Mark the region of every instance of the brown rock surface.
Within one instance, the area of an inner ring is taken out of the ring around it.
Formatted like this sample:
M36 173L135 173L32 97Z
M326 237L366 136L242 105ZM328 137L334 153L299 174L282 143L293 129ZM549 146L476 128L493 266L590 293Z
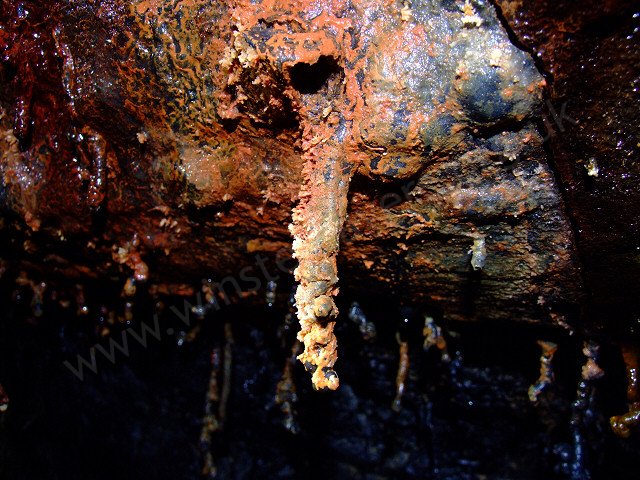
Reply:
M585 8L548 7L542 2L500 2L500 15L515 31L508 34L489 2L436 2L319 2L294 6L267 0L262 2L158 1L113 1L5 2L1 30L0 198L7 260L50 275L54 270L75 278L125 278L149 265L149 282L173 285L238 275L245 266L256 272L255 254L269 255L268 269L275 272L276 253L291 246L290 223L296 241L301 319L315 317L315 298L335 295L338 285L433 310L451 319L474 320L495 319L597 329L612 327L611 334L627 335L637 316L638 246L637 104L638 52L631 3L603 3ZM537 68L545 72L551 105L579 122L543 141L549 124L540 123L544 81ZM337 310L332 307L320 342L332 351L335 347L329 327ZM591 156L597 160L598 176L590 176L585 166ZM316 238L302 231L308 226L327 229ZM512 42L539 54L535 62ZM583 297L584 280L589 289L592 311ZM137 241L133 257L118 257ZM573 242L576 232L581 259Z

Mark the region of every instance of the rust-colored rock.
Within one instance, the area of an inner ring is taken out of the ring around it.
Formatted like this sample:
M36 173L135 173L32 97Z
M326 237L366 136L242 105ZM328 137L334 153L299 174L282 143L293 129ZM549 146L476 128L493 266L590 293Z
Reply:
M546 71L548 103L544 117L544 129L549 149L549 162L557 173L557 179L575 230L588 303L581 320L589 329L624 341L630 337L637 338L637 320L640 309L640 264L637 259L640 239L640 164L637 160L640 154L638 110L638 90L640 83L640 15L637 2L626 0L575 3L570 1L549 2L539 1L502 0L497 2L506 21L523 47L535 52L539 65Z
M626 344L621 347L627 373L627 399L629 403L629 411L624 414L611 417L610 422L613 432L617 435L623 438L627 438L631 436L633 430L640 425L640 379L639 375L640 371L640 353L639 348L635 345Z
M185 291L184 283L232 276L243 291L257 291L246 283L264 287L284 249L292 245L299 287L296 298L305 352L299 357L313 373L316 386L336 388L335 295L340 287L416 305L451 319L526 321L581 329L582 281L572 230L537 127L545 83L530 55L514 45L489 2L320 2L291 5L285 2L137 1L71 1L2 3L6 12L0 33L2 91L0 95L0 198L11 237L33 238L28 267L76 278L130 278ZM5 240L12 252L22 249Z

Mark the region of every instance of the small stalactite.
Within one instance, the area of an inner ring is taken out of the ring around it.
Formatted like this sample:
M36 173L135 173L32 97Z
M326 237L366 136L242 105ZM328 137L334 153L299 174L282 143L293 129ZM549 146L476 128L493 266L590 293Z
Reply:
M181 347L186 344L194 341L202 331L202 324L199 323L187 331L182 330L178 332L176 338L176 342L179 347Z
M439 325L437 325L433 317L425 314L425 323L423 329L423 333L424 339L423 348L425 352L436 346L441 353L441 357L444 362L450 362L450 357L448 351L446 340Z
M44 282L32 282L33 296L31 302L32 313L37 319L43 315L43 302L45 290L47 289L47 284Z
M587 361L582 368L582 378L586 381L591 381L599 379L604 376L604 372L598 364L599 347L596 343L589 341L584 342L583 354L587 357Z
M40 318L44 312L43 310L44 294L47 289L47 285L46 282L39 282L29 278L28 274L24 271L20 271L15 281L17 285L31 291L31 300L30 302L31 312L34 318ZM2 273L2 267L0 264L0 277Z
M137 289L136 286L136 279L132 276L126 280L121 293L121 297L125 299L123 313L123 317L124 323L129 324L133 321L134 317L134 305L133 298L135 295Z
M275 401L283 414L282 423L286 430L293 434L297 434L300 430L297 419L297 415L296 404L298 400L295 384L293 378L293 370L296 358L300 351L301 343L295 343L291 349L291 354L286 360L282 377L277 385Z
M75 294L76 304L77 309L76 314L77 316L86 315L89 313L89 309L86 304L84 290L84 286L81 284L76 284L75 288L76 288Z
M276 301L277 283L274 281L268 281L265 296L265 301L268 307L273 307Z
M138 283L143 283L148 280L149 270L147 264L143 261L138 249L140 245L140 241L137 233L134 233L131 240L119 247L117 245L113 245L112 250L112 257L114 261L120 264L125 264L133 270L133 279Z
M122 297L132 297L135 295L136 291L136 282L135 277L129 277L126 281L121 294Z
M401 409L402 398L405 390L405 385L409 367L409 347L408 342L402 340L398 333L397 338L399 346L399 360L396 378L396 395L392 404L392 408L395 412L399 412Z
M622 438L627 438L631 436L633 429L637 428L640 423L640 382L638 376L639 360L640 354L638 346L626 344L621 346L623 359L626 367L628 384L627 389L627 399L630 404L628 413L616 416L612 416L610 419L611 428L615 434Z
M570 461L563 465L564 472L573 480L589 480L591 476L588 466L588 461L590 453L590 446L588 438L588 432L593 429L595 418L594 381L602 377L604 373L597 364L599 347L595 342L584 341L583 353L587 359L582 368L581 377L578 383L576 398L572 405L570 425L570 431L572 440L571 451L569 455Z
M475 234L473 244L469 252L471 255L470 263L474 271L482 270L486 262L487 255L486 248L486 244L485 237L479 234Z
M211 370L205 404L205 414L202 420L202 425L200 437L200 447L203 457L203 477L212 479L217 477L217 471L212 452L211 440L214 433L221 429L215 411L215 406L219 404L220 399L219 390L218 378L220 367L220 353L219 348L213 347L211 354Z
M348 318L357 325L364 340L371 343L375 341L377 336L375 324L367 319L361 307L358 302L353 301L349 309Z
M224 324L224 330L225 342L223 354L223 381L219 407L219 415L218 417L221 430L223 427L225 422L229 396L231 391L232 368L233 354L233 348L234 342L231 324L228 322Z
M557 344L549 341L538 340L538 345L540 345L542 351L540 359L540 376L536 382L528 388L528 396L530 401L535 404L538 403L538 397L546 387L554 382L554 377L552 364L554 355L557 350Z
M205 413L201 422L200 449L203 460L203 477L210 479L216 479L218 474L212 449L212 439L214 434L223 430L226 418L228 401L231 390L232 365L234 340L230 322L226 322L223 327L224 335L224 345L221 349L217 344L212 350L211 357L211 370L205 402ZM222 382L218 379L222 372Z
M293 286L289 296L287 304L288 308L288 312L285 314L283 323L278 327L277 336L281 343L282 349L286 349L290 342L289 341L290 334L294 331L296 320L295 295L297 288Z

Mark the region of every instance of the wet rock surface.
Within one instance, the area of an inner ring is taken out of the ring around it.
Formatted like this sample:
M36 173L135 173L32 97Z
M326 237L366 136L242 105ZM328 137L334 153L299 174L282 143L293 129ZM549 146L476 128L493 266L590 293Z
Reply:
M2 168L7 206L44 238L34 243L34 257L45 257L73 237L74 267L103 276L127 275L112 259L112 251L138 235L142 259L154 265L149 274L157 282L174 283L200 276L233 276L259 252L271 256L292 244L287 227L293 221L305 291L311 292L311 269L338 263L342 285L384 290L409 302L429 303L457 318L498 318L560 324L573 322L583 298L573 237L539 135L532 123L540 111L543 81L530 56L511 43L491 4L444 2L327 4L294 8L276 3L146 2L60 2L47 7L25 2L7 6L3 71L3 127L6 131ZM311 256L312 240L299 226L317 221L328 230L315 240L324 246ZM470 249L478 238L484 238L485 258L474 276ZM336 164L328 175L336 186L309 177L331 159ZM319 294L335 294L335 270L328 284L310 294L309 306ZM341 214L329 216L334 189ZM333 153L327 149L326 139L334 140ZM290 217L297 200L299 216Z
M577 10L572 2L559 2L552 6L546 2L524 2L498 1L502 14L523 48L535 52L538 63L546 73L549 102L544 120L550 162L553 166L576 233L586 288L590 301L585 321L622 336L635 335L639 307L636 293L640 285L640 272L637 261L640 242L638 224L640 199L638 156L640 149L637 115L640 64L638 44L640 13L635 2L621 1L581 4Z
M229 306L203 318L192 315L192 327L199 325L200 334L189 337L180 318L168 309L160 316L159 339L149 336L146 348L131 338L128 357L117 351L114 364L96 351L97 373L85 368L82 382L62 362L80 355L89 359L89 348L97 343L108 349L108 338L119 338L122 330L130 327L139 332L156 308L146 294L136 294L135 320L129 325L110 324L100 305L117 303L118 293L89 289L84 304L88 313L76 316L76 303L43 302L43 316L33 317L29 288L14 288L11 307L3 312L0 349L0 373L12 403L3 415L1 433L2 479L48 478L52 472L63 478L202 478L202 452L198 443L213 349L226 350L225 325L232 325L230 380L224 380L221 367L218 382L229 381L229 396L222 428L212 433L210 447L218 478L241 479L266 478L415 478L456 479L477 478L550 479L605 478L634 479L638 436L623 441L608 429L608 416L624 408L625 375L617 350L604 346L598 362L607 374L593 385L593 395L587 394L581 415L576 415L575 389L581 378L581 342L569 335L501 322L478 325L438 320L444 328L450 354L447 362L435 350L424 351L420 333L423 319L414 312L402 311L374 298L357 297L367 318L377 329L376 341L364 336L354 322L339 323L336 330L343 346L340 363L341 387L335 392L316 392L310 384L303 366L294 361L291 378L296 390L294 402L297 429L293 431L275 397L295 334L294 324L285 329L286 294L271 307ZM558 351L554 361L555 382L540 392L537 405L530 402L526 389L538 378L538 335L557 341ZM398 355L396 331L408 342L409 363L406 387L399 410L393 408ZM161 297L162 302L182 308L182 297ZM110 337L100 332L106 326L111 329Z
M637 344L638 236L638 15L634 2L562 3L505 1L319 2L294 6L275 1L3 1L0 19L0 385L0 450L3 478L140 478L202 478L204 456L209 478L335 478L534 479L634 478L638 436L622 441L612 435L608 417L624 418L624 434L637 423L636 393L626 415L625 390L636 392L635 357L624 366L617 343ZM65 365L120 336L152 324L158 314L162 335L144 347L130 337L131 352L110 363L97 349L99 370L80 382ZM598 340L604 378L585 378L582 351L584 339ZM559 347L543 383L538 378L538 340L553 341ZM423 349L424 314L438 324L438 351ZM289 294L295 276L303 352L294 345L298 322ZM536 403L526 393L537 380ZM362 306L349 322L354 299Z

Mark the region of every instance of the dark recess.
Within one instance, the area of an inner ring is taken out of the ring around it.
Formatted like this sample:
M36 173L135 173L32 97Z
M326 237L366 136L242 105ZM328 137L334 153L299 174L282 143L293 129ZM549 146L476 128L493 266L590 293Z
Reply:
M291 68L290 75L291 81L295 89L303 94L313 94L318 92L328 81L331 77L340 71L340 67L334 57L324 55L319 57L316 63L310 64L301 62L296 64Z

